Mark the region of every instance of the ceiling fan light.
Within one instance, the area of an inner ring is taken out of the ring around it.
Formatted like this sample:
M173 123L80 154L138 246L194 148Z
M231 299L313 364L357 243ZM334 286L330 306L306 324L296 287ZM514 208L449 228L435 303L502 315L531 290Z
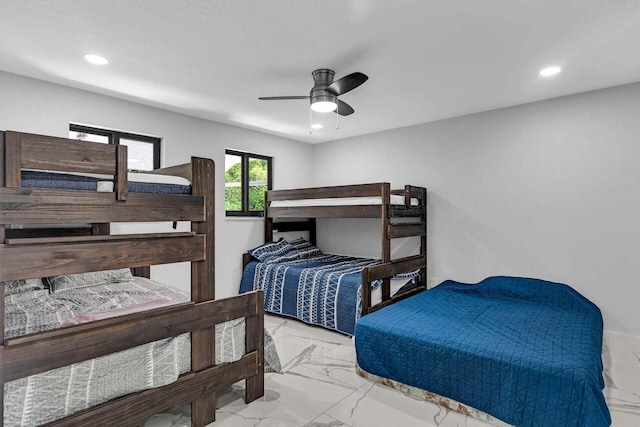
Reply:
M336 103L332 101L318 101L311 104L311 109L316 112L321 113L325 113L335 111L337 108L337 103Z

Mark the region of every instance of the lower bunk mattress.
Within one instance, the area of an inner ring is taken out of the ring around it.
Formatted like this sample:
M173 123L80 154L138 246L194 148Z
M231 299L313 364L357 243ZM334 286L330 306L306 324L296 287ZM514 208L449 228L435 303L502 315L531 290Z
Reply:
M585 298L566 285L533 279L506 277L490 277L475 285L447 281L432 289L406 299L359 319L355 329L355 341L358 366L366 372L452 399L487 413L507 423L518 426L607 426L612 422L602 391L604 387L601 353L603 324L600 310Z
M362 271L365 267L379 264L379 260L344 256L323 254L318 251L316 255L303 259L275 262L251 262L245 267L240 284L240 293L263 289L265 296L264 311L295 318L309 324L319 326L353 336L356 321L360 318L362 307ZM398 276L395 287L400 289L403 284L412 285L411 279L419 275L419 269L402 276ZM371 285L377 290L382 282L378 281Z
M4 426L35 426L56 420L120 396L168 384L177 380L178 376L191 370L191 342L188 333L126 350L6 383L4 391ZM5 296L5 336L9 338L80 323L105 316L159 307L189 300L189 296L178 289L139 277L116 278L117 283L101 283L89 286L75 281L86 274L57 277L60 289L53 292L31 281L19 292L11 292ZM216 364L237 361L244 354L245 336L244 318L216 325ZM265 353L265 367L279 370L279 361L270 336L265 336L265 347L273 347ZM118 275L115 270L111 279Z

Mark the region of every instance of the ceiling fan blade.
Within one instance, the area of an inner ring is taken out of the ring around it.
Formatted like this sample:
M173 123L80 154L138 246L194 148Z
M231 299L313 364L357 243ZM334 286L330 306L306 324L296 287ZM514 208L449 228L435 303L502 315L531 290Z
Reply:
M368 76L359 72L355 72L346 76L345 76L329 85L325 90L330 93L336 96L339 96L352 90L364 83L368 78Z
M337 113L343 116L347 116L354 113L354 109L346 103L338 99L337 102L338 106L337 109Z
M309 100L310 97L308 95L306 96L287 96L267 97L260 97L257 99L262 100L286 100L301 99L305 99Z

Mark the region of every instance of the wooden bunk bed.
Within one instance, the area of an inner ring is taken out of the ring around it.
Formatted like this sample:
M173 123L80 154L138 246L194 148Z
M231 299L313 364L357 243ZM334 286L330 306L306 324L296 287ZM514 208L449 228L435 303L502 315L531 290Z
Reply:
M4 401L4 383L188 332L191 332L191 370L170 384L121 397L47 424L52 426L99 425L141 425L154 414L191 403L193 426L203 426L215 420L216 391L221 387L246 379L245 402L250 402L264 395L263 346L263 297L260 291L215 301L214 289L214 164L211 160L193 157L189 164L153 172L184 176L191 181L191 195L133 193L128 190L127 173L127 147L76 141L60 138L8 131L0 133L0 282L120 268L132 268L134 274L149 277L150 265L191 261L191 301L165 307L19 337L5 339L5 309L4 286L0 286L0 331L3 335L0 350L0 376ZM113 175L114 192L24 188L20 185L22 169L30 169ZM244 317L246 325L245 354L235 362L215 365L215 324ZM191 232L120 235L109 235L111 222L191 221Z
M427 192L425 188L408 185L398 190L392 190L389 183L373 183L367 184L268 191L265 196L265 242L272 242L274 231L308 231L310 243L315 244L317 218L380 218L381 234L381 256L378 264L365 266L361 271L361 278L357 286L361 285L361 313L357 313L356 318L420 292L426 289L426 198ZM396 259L391 259L391 239L417 236L420 240L419 254ZM415 286L408 290L392 295L390 281L393 276L419 270ZM381 281L381 302L372 307L372 284ZM243 257L243 268L256 258L248 253ZM350 334L353 326L349 324L349 329L331 328ZM246 282L251 279L244 276L241 289L247 289ZM244 268L248 276L252 274Z

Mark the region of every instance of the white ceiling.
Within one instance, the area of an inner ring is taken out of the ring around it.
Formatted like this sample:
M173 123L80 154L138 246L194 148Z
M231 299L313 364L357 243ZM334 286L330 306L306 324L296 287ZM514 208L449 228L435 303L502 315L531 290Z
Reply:
M268 0L0 0L0 70L66 85L191 115L312 143L327 141L632 82L640 81L640 0ZM308 100L259 101L258 96L307 95L313 84L311 72L319 67L335 69L337 78L359 70L370 77L365 84L340 98L357 110L352 116L340 117L339 130L335 130L335 114L313 115L324 122L325 127L310 134ZM82 57L89 52L108 57L110 64L100 67L86 63ZM547 79L537 76L540 69L549 65L562 65L563 73Z

